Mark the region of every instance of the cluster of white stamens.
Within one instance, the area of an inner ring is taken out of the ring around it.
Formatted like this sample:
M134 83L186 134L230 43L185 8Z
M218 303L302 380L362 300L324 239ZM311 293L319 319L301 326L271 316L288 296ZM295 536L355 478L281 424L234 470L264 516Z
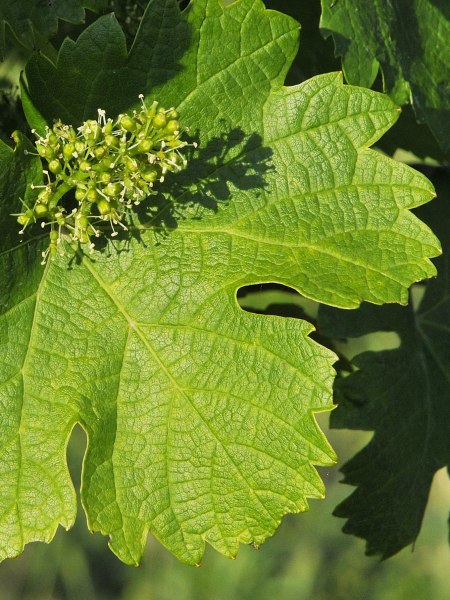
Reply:
M43 170L46 181L42 186L31 185L34 190L40 188L33 207L24 206L24 211L17 215L17 220L22 226L20 233L24 233L26 227L40 220L43 228L50 227L50 246L43 254L43 263L56 252L64 236L70 242L77 241L88 246L92 252L94 245L91 238L101 236L103 222L109 223L111 237L118 235L117 226L126 231L125 217L130 210L156 192L153 187L156 182L163 183L167 171L177 172L186 166L187 162L180 151L190 144L180 139L179 115L175 109L163 109L156 100L148 109L141 94L142 109L131 114L122 114L114 121L106 116L105 111L98 108L98 120L86 120L77 130L57 120L51 130L48 126L44 136L37 136L36 147L39 156L48 162L48 168ZM76 208L67 209L66 193L74 189Z

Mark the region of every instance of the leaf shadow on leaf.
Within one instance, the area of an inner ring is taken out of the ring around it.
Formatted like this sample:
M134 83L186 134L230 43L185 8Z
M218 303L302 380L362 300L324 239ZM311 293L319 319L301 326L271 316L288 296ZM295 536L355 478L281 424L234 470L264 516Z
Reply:
M234 190L239 190L259 194L266 186L265 175L274 168L271 162L272 151L270 147L263 146L261 136L256 133L246 134L239 126L212 138L203 148L190 146L186 155L187 167L179 173L168 173L163 184L164 190L151 197L151 204L144 202L135 210L140 224L130 228L131 234L141 241L141 231L151 229L158 235L166 235L177 228L180 221L187 220L201 220L206 210L215 213L232 201ZM189 140L198 143L199 137L198 133Z
M207 212L216 213L232 201L233 194L237 190L249 192L259 195L266 186L265 175L274 169L271 162L272 148L262 145L262 137L256 133L246 134L239 126L213 138L203 147L191 145L184 154L188 161L185 169L177 173L168 173L158 192L134 208L134 214L127 224L127 230L120 230L114 238L110 240L108 233L95 240L95 249L103 253L120 253L129 251L131 238L146 246L149 238L144 239L144 232L153 232L156 245L178 228L180 221L200 221ZM69 269L74 264L78 264L84 254L91 260L96 261L92 255L78 251L73 255L68 263ZM199 136L198 132L189 138L189 142L198 144Z
M278 283L261 283L244 286L238 289L236 295L237 300L240 306L244 311L256 314L285 317L299 319L311 323L315 329L309 333L309 337L319 344L334 351L335 349L332 343L328 337L321 335L317 328L317 318L320 305L319 303L304 296L294 289L286 285ZM348 361L344 361L343 357L339 357L339 362L334 364L337 370L341 364L345 367L349 364Z

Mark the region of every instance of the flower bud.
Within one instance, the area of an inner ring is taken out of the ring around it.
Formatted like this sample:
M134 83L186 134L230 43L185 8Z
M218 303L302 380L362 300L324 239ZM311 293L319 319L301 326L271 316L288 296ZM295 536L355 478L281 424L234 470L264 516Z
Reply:
M168 121L164 131L168 133L169 134L173 134L178 131L179 131L179 121L174 119Z
M56 159L50 161L48 167L51 172L55 174L57 174L61 173L62 169L61 163Z
M143 139L138 145L136 149L138 153L144 153L148 152L152 149L153 145L153 144L152 140L148 139Z
M47 215L48 213L47 207L43 204L37 203L34 209L35 214L37 218L41 218Z
M135 131L136 127L136 124L134 119L127 115L125 115L120 119L120 123L121 127L127 131L131 132Z
M147 168L142 171L141 175L143 179L147 182L151 182L152 183L156 181L159 175L158 171L156 169L152 168Z
M85 189L81 187L77 187L75 193L75 199L80 202L81 201L85 198L86 194L86 190Z
M67 143L63 148L63 156L66 160L70 160L72 158L75 151L75 144L71 143Z
M102 171L99 176L99 178L100 182L106 184L110 182L111 180L111 173L110 173L106 171Z
M44 155L46 159L50 161L51 160L55 157L55 152L53 148L49 146L46 146L45 148Z
M110 214L111 210L111 206L110 202L105 199L101 198L97 203L97 208L100 214L100 215L104 216Z
M91 169L92 168L90 163L86 160L82 160L79 164L80 171L85 172L89 172Z
M167 120L166 122L166 117L164 113L162 113L158 112L155 116L152 121L152 124L155 129L161 129L165 127Z
M99 200L100 196L96 189L92 188L88 190L86 194L86 199L90 202L96 202Z
M117 183L110 183L106 185L103 189L103 192L107 195L113 197L118 195L122 189L120 184L116 182Z

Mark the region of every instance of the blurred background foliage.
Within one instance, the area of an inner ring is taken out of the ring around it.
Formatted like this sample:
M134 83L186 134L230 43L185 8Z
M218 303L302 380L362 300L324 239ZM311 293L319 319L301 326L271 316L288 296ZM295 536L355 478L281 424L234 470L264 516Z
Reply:
M448 507L450 503L450 484L444 469L436 473L421 533L412 552L408 547L386 562L364 555L364 541L341 533L344 521L331 516L334 508L349 495L353 488L339 483L341 476L337 467L333 469L319 469L328 489L326 501L310 501L310 513L285 517L277 534L257 551L249 547L242 547L235 561L229 561L208 548L201 568L191 568L180 563L150 536L141 567L136 569L123 565L107 548L107 540L98 534L89 534L81 505L75 527L69 534L60 529L51 545L30 544L21 557L0 564L0 600L195 600L211 599L218 600L334 600L448 600L450 555L447 529ZM319 32L320 0L265 0L266 7L293 15L302 25L300 50L288 76L288 84L298 83L316 74L340 69L340 61L335 58L331 38L324 40ZM410 107L405 107L398 122L379 143L379 150L426 171L429 177L447 180L447 194L450 202L450 174L448 162L426 126L418 124ZM28 131L20 104L18 83L21 70L31 53L41 50L18 47L7 26L5 59L0 65L0 137L9 143L12 130ZM319 306L277 285L261 285L239 291L239 301L244 309L261 313L316 320ZM395 348L399 341L393 333L374 333L357 339L333 340L331 346L340 353L341 365L362 351ZM327 415L319 415L318 420L338 454L341 466L369 442L372 433L329 429ZM143 0L111 0L103 12L113 10L121 23L130 47L147 2ZM76 427L69 444L68 459L75 487L79 486L86 439L81 427ZM57 34L50 40L56 50L66 36L75 38L87 24L74 25L61 20ZM99 15L87 10L86 23L92 22ZM380 76L374 84L374 89L383 89ZM330 341L316 335L319 342L330 345ZM185 0L179 0L182 8L189 3Z

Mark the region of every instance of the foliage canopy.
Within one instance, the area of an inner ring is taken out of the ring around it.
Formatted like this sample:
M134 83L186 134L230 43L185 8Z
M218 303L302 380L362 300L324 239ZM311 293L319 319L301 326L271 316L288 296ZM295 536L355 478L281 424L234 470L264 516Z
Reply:
M251 314L239 306L236 293L244 286L277 282L329 307L356 308L362 302L407 304L411 284L437 275L432 259L441 253L440 243L427 224L410 211L434 198L434 186L422 173L370 147L399 119L399 108L387 94L343 84L341 73L323 73L291 86L283 85L298 48L298 22L284 14L266 9L261 0L240 0L224 6L219 0L194 0L182 11L175 0L151 0L146 9L131 47L114 13L99 16L74 39L67 37L57 52L32 52L21 82L23 108L29 124L41 133L58 118L76 128L103 110L112 117L138 108L137 97L142 94L147 107L155 100L180 112L191 139L185 171L167 174L150 209L137 207L124 234L97 246L93 254L67 237L63 257L57 251L43 268L40 254L48 245L47 233L35 225L21 244L11 215L34 203L39 187L46 184L41 160L24 134L15 134L16 148L0 142L0 399L2 406L0 422L0 557L16 556L30 540L50 541L59 523L68 529L75 521L76 497L66 462L66 447L74 425L79 422L89 437L80 492L90 529L109 535L111 548L125 563L138 564L149 532L185 563L199 564L206 541L226 556L235 557L240 541L258 546L274 532L284 514L308 510L307 498L324 496L324 486L314 466L334 464L336 457L316 423L314 413L333 409L334 340L384 328L384 319L399 331L403 346L392 353L363 355L354 362L360 371L337 381L335 425L377 429L373 442L346 467L347 481L360 487L336 512L348 518L347 530L367 538L369 551L387 556L416 539L432 474L448 457L444 360L445 344L423 357L431 329L430 314L441 317L447 292L442 278L429 284L418 315L412 307L362 308L356 313L321 307L317 326L329 340L320 344L309 337L314 328L306 320ZM13 10L0 16L25 43L34 31L48 38L55 32L56 16L75 23L85 18L83 7L100 10L103 2L76 4L76 14L50 11L45 19L24 22ZM413 387L414 406L396 402L396 385L405 368L432 378L434 388ZM360 57L357 37L353 53L343 59L346 78L370 87L378 64L372 57L370 81L363 78L369 57ZM341 1L338 14L326 1L321 25L341 36L351 10ZM398 445L386 445L407 410L406 433L395 441L412 445L403 465L398 459ZM418 494L413 503L404 498L404 488L419 463L421 477L413 475ZM383 506L375 534L367 498ZM382 368L394 382L386 395L377 374ZM389 488L380 486L385 469L397 472ZM352 391L365 398L362 409L352 405ZM401 38L390 54L401 62ZM400 511L405 519L401 531L394 531ZM387 88L396 102L405 102L392 87Z

